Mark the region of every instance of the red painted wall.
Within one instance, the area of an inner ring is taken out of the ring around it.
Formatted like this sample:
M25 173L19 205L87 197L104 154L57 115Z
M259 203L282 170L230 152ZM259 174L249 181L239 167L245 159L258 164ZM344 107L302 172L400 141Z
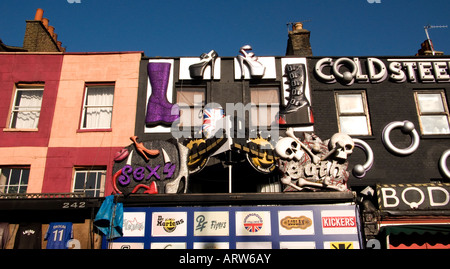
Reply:
M82 167L102 166L106 166L107 170L105 186L105 196L109 195L113 192L111 177L112 179L112 170L114 162L114 154L123 148L119 147L105 148L102 147L92 148L68 148L58 147L56 148L48 148L45 174L44 175L44 181L42 189L42 193L48 193L71 192L73 175L75 167L84 166Z
M63 58L62 54L49 55L37 54L0 54L0 147L19 146L46 146L48 145L59 83ZM39 122L38 127L38 131L32 132L6 132L2 130L8 127L8 119L12 101L14 97L15 84L20 82L44 82L44 92Z

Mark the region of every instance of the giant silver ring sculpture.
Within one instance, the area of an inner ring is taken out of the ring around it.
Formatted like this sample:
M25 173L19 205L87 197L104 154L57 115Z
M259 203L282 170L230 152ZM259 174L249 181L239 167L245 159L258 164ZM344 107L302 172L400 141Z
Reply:
M444 151L440 158L439 163L439 167L445 176L449 179L450 179L450 171L447 166L446 163L447 159L450 155L450 149Z
M415 127L413 123L409 121L397 121L389 123L383 130L382 139L383 143L388 150L399 155L409 155L413 153L418 148L420 140L419 134L415 129ZM404 149L400 149L394 146L390 140L390 132L396 128L401 128L401 130L404 134L408 134L412 137L412 142L410 146Z
M334 75L341 79L346 79L350 80L354 77L356 76L358 69L357 64L356 66L355 62L348 58L340 58L333 64L332 68ZM348 78L339 72L339 68L341 64L343 64L344 63L350 65L352 71L351 74L351 79L349 76Z
M372 150L370 146L364 141L359 139L353 138L353 140L356 146L363 149L366 155L366 161L363 165L359 164L355 165L352 171L353 175L358 178L360 178L364 177L367 171L372 167L374 160L374 155Z

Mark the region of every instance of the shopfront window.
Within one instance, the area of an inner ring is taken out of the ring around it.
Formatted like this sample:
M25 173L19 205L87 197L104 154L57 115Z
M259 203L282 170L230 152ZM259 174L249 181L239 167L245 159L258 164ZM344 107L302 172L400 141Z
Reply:
M447 103L445 97L444 91L440 90L441 91L418 91L414 92L415 102L416 100L416 106L420 123L421 133L425 135L440 134L450 134L450 128L449 113Z

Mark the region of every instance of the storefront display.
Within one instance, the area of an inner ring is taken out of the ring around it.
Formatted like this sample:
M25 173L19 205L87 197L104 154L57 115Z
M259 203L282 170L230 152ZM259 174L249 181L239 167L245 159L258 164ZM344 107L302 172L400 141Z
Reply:
M173 248L192 249L242 249L247 248L254 249L258 248L269 249L300 249L304 248L315 249L357 249L362 247L358 207L354 205L333 205L253 206L236 206L226 207L222 206L202 207L124 207L123 233L123 237L111 241L104 238L102 248L114 248L167 249Z

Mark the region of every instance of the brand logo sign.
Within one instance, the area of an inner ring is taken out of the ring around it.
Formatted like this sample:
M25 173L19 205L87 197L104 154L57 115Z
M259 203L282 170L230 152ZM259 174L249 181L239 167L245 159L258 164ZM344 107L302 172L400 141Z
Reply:
M322 224L324 228L339 228L344 227L342 228L352 227L356 227L356 218L354 217L348 216L350 217L342 217L336 216L338 217L323 217L322 220Z
M229 236L229 212L214 211L216 212L194 212L194 236Z
M312 235L315 233L313 211L308 210L300 211L278 211L279 227L279 235Z
M186 236L187 230L186 222L187 216L187 212L152 212L152 236Z
M270 215L270 211L247 212L239 211L236 214L236 235L271 235Z
M146 213L144 212L124 212L123 225L123 235L124 237L131 236L136 237L140 237L144 236L145 232Z
M250 213L252 214L247 215L244 220L244 226L247 231L251 233L255 233L261 230L263 226L263 220L259 215L255 213Z
M281 226L287 229L287 230L296 229L301 229L303 230L311 226L312 225L312 221L310 218L303 216L297 217L293 217L289 216L284 218L280 221Z
M321 212L322 228L323 234L357 234L357 222L356 218L355 211L351 210L322 210Z

